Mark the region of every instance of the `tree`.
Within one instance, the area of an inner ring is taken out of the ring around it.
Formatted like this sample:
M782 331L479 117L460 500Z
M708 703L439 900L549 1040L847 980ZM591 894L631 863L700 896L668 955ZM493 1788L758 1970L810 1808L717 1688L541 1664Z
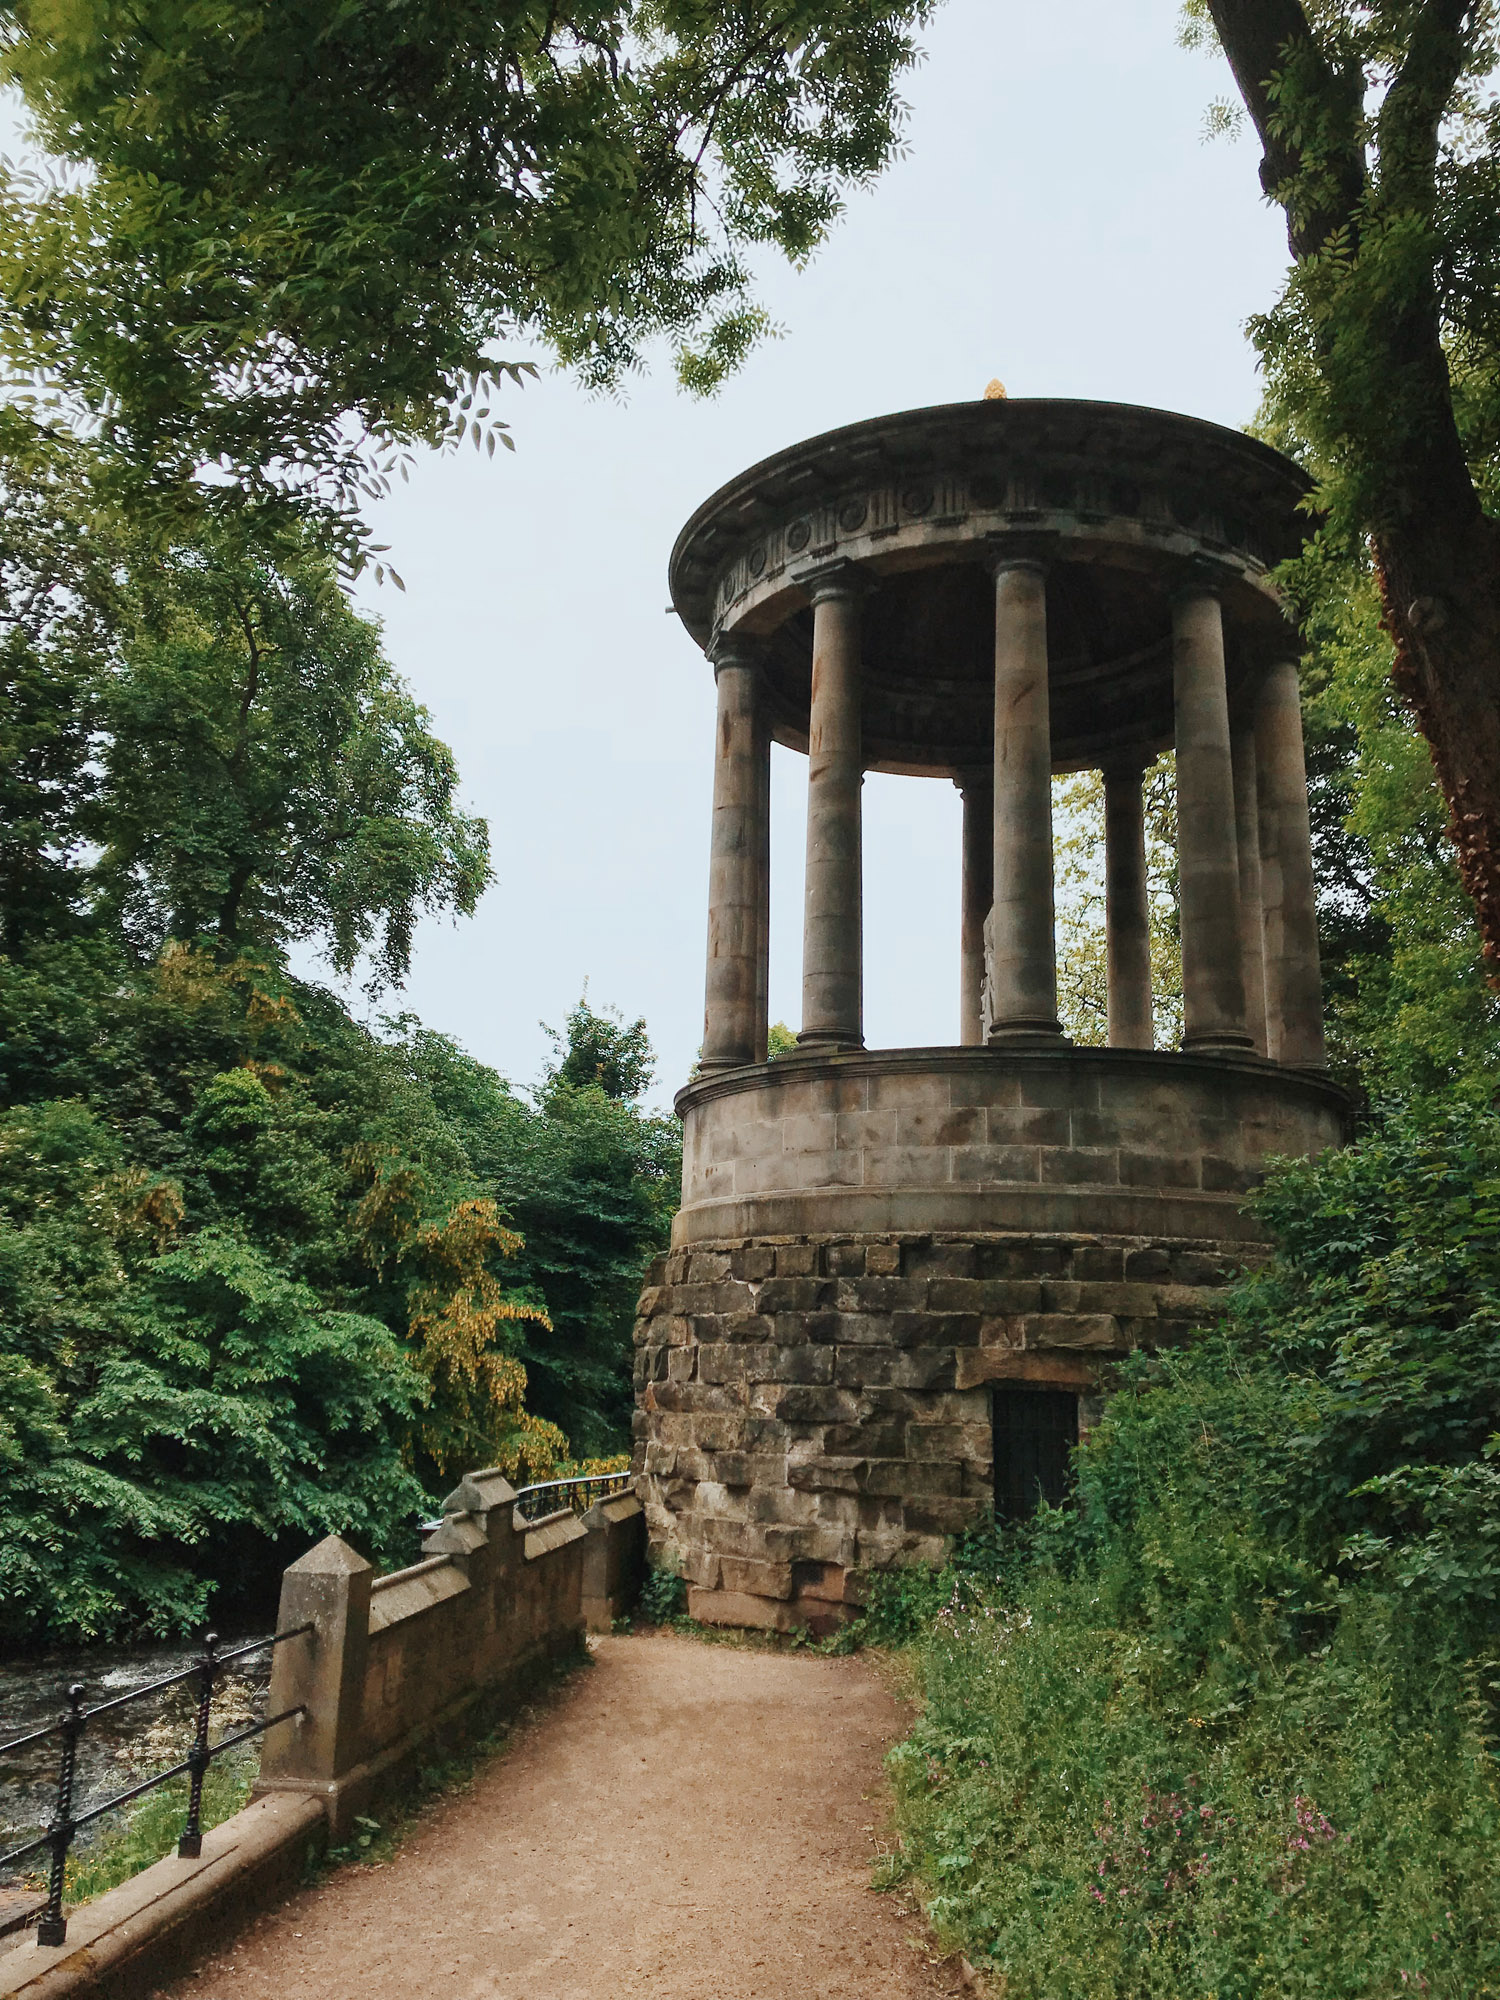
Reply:
M531 1406L562 1426L579 1454L603 1454L629 1448L633 1360L632 1327L646 1265L666 1245L681 1186L681 1131L675 1119L653 1116L590 1085L550 1089L506 1156L496 1162L495 1191L525 1240L515 1270L547 1304L548 1324L523 1327L520 1351L529 1372Z
M543 1026L559 1058L545 1070L543 1100L555 1094L560 1087L570 1089L596 1086L607 1098L632 1103L644 1093L654 1074L654 1057L643 1017L628 1025L614 1008L600 1013L589 1006L586 991L566 1018L565 1034Z
M405 1017L389 1024L401 1036L397 1045L463 1144L475 1176L522 1238L505 1276L515 1299L535 1301L539 1316L515 1325L515 1352L527 1371L527 1407L562 1428L576 1456L606 1455L628 1447L632 1394L632 1322L646 1264L666 1244L681 1185L681 1131L675 1119L644 1112L635 1101L649 1081L654 1059L643 1021L625 1025L611 1010L594 1010L584 998L568 1015L566 1036L553 1036L557 1054L531 1104L509 1090L501 1078L443 1037Z
M346 557L362 559L357 494L390 469L389 446L507 435L489 414L497 376L518 374L495 345L538 340L595 386L615 386L659 334L672 340L683 380L711 388L768 327L750 292L744 247L769 243L800 262L826 234L846 185L872 178L894 153L902 110L894 88L933 0L457 0L315 0L294 9L260 0L24 0L6 16L4 75L21 87L43 144L62 162L90 169L42 182L11 176L0 226L8 353L94 419L141 489L174 506L212 502L193 475L212 464L242 491L313 499L344 526Z
M130 1160L117 1132L76 1101L20 1105L0 1115L0 1530L0 1629L9 1639L65 1630L90 1639L144 1628L160 1635L200 1621L217 1580L233 1582L246 1565L274 1576L274 1546L339 1531L389 1552L424 1495L398 1448L423 1396L421 1379L387 1326L367 1313L334 1305L284 1272L241 1232L214 1226L187 1233L180 1190Z
M0 950L15 952L33 938L76 929L82 918L83 873L78 864L80 816L98 788L94 765L100 692L113 660L120 591L116 572L117 542L93 510L80 451L67 440L35 429L12 410L0 408Z
M1436 1093L1491 1075L1500 1053L1500 995L1487 979L1474 907L1463 891L1431 759L1391 681L1391 641L1381 626L1378 593L1370 573L1324 547L1296 567L1291 581L1302 612L1309 653L1304 679L1325 998L1328 1007L1330 1062L1340 1079L1378 1099L1394 1091Z
M1487 91L1496 58L1493 9L1476 0L1189 0L1188 15L1217 36L1262 146L1261 184L1285 214L1294 267L1282 301L1253 327L1268 373L1271 416L1316 468L1331 535L1352 549L1367 540L1394 649L1393 678L1427 738L1448 808L1461 878L1475 905L1491 970L1500 971L1500 442L1500 112Z
M266 549L243 535L210 530L150 565L141 584L141 609L123 643L121 664L100 692L103 733L101 789L82 823L102 847L94 880L146 956L166 939L211 940L225 953L319 937L342 974L369 953L373 987L400 982L408 968L415 917L424 908L471 913L489 876L487 828L454 808L455 762L382 654L377 627L349 608L327 557L288 531Z
M429 1384L428 1402L415 1437L422 1468L449 1479L475 1463L496 1464L511 1477L548 1479L568 1452L568 1440L558 1427L527 1408L528 1374L517 1353L519 1331L527 1322L551 1330L544 1305L503 1286L495 1267L523 1249L523 1239L501 1223L496 1203L489 1197L460 1198L440 1219L431 1219L433 1191L428 1174L396 1157L372 1160L372 1185L356 1217L375 1264L394 1285L415 1351L415 1364Z
M264 1617L280 1567L321 1533L346 1533L381 1561L410 1557L412 1519L467 1466L500 1463L517 1481L547 1478L628 1439L630 1322L645 1260L664 1236L681 1164L673 1129L590 1086L557 1086L555 1110L536 1110L451 1042L402 1020L389 1040L352 1021L333 994L291 979L275 961L179 943L143 966L101 928L0 960L0 1634L169 1631L200 1620L210 1598L231 1616Z

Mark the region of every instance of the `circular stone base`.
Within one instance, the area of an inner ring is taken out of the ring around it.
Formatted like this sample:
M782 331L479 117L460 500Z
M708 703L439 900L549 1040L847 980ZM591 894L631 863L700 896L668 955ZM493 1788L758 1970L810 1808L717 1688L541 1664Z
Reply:
M1328 1081L1249 1059L1073 1051L925 1050L786 1060L713 1076L678 1098L686 1128L685 1199L670 1252L649 1273L637 1324L637 1469L654 1551L686 1576L691 1615L706 1621L778 1629L830 1629L863 1603L871 1573L908 1560L941 1560L949 1539L994 1505L996 1392L1061 1391L1077 1397L1079 1425L1091 1422L1110 1363L1135 1348L1178 1341L1219 1307L1224 1285L1266 1250L1242 1200L1267 1155L1316 1152L1344 1137L1345 1101Z

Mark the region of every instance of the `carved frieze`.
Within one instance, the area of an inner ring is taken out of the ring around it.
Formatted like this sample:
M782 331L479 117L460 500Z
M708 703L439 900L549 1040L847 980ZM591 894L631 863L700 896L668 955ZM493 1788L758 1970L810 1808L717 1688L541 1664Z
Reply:
M906 535L926 549L943 540L970 541L998 532L1041 528L1052 534L1086 534L1091 541L1172 542L1176 553L1229 557L1242 572L1260 576L1277 557L1261 546L1243 516L1223 511L1206 491L1187 484L1117 477L1104 470L1059 462L1016 459L958 473L887 480L841 494L810 510L805 505L774 526L760 521L720 565L713 601L716 625L753 592L783 578L789 561L808 556L887 554L893 541Z

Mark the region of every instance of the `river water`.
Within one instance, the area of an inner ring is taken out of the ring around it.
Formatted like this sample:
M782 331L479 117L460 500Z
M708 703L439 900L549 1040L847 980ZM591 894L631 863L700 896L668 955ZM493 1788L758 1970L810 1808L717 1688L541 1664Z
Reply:
M194 1647L177 1643L53 1650L0 1661L0 1747L58 1719L66 1709L69 1685L85 1686L84 1708L91 1708L191 1666L198 1655ZM181 1759L193 1739L197 1687L189 1680L118 1708L87 1727L79 1743L74 1811L85 1810ZM60 1738L54 1735L10 1754L0 1754L0 1854L42 1833L53 1809ZM272 1655L268 1647L216 1680L211 1741L263 1715ZM8 1885L47 1866L45 1851L0 1873L0 1885ZM249 1630L235 1638L222 1635L219 1650L225 1653L263 1634ZM118 1821L111 1813L79 1835L80 1845Z

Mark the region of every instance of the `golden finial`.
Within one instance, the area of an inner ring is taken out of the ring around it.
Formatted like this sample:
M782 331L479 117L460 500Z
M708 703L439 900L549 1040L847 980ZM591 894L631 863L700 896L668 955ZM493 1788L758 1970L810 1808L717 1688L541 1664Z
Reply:
M997 377L989 382L984 391L984 400L1007 400L1007 391L1004 384Z

